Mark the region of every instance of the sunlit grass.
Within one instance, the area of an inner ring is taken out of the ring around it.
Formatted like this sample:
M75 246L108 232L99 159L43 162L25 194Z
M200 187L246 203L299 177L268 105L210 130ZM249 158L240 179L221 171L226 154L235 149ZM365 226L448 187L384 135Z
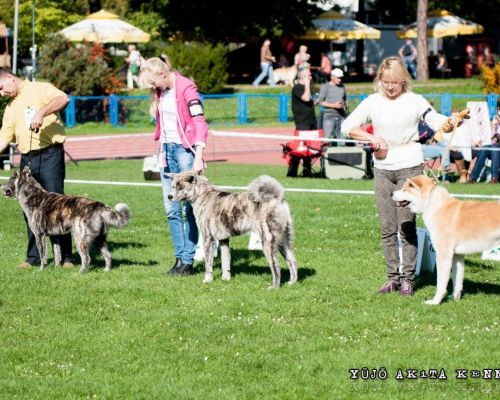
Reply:
M90 196L111 205L126 201L133 212L130 226L110 232L109 239L114 264L110 273L103 272L104 261L93 252L92 270L86 275L49 266L45 272L16 270L15 265L24 259L26 241L24 223L19 205L10 199L1 199L0 280L0 398L55 399L89 398L198 399L360 399L494 398L499 389L498 379L456 380L455 369L496 368L499 359L498 340L499 277L498 263L481 261L479 256L466 257L465 296L460 302L447 302L436 308L424 304L434 293L435 276L424 276L418 282L415 297L405 299L397 294L382 296L375 293L386 277L373 196L286 192L295 220L295 251L299 265L299 284L267 291L272 275L261 252L247 251L248 236L232 239L233 281L223 282L220 278L220 263L217 258L214 283L202 284L202 263L197 264L198 274L187 277L164 276L174 259L159 188L66 183L67 193ZM372 181L284 178L285 167L210 164L206 175L217 185L245 186L262 172L276 177L287 187L372 190ZM143 182L140 161L105 161L68 164L67 178ZM397 371L444 369L449 380L395 380ZM350 380L349 368L387 369L388 379ZM450 191L498 194L495 185L450 185ZM288 276L287 268L283 268L284 281Z

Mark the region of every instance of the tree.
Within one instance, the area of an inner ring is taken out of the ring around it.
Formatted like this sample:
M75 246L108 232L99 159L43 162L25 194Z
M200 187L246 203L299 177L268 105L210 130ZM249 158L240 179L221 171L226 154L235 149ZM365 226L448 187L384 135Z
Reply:
M168 19L167 24L163 32L167 36L174 35L181 39L207 41L214 43L235 41L247 42L251 39L259 40L265 36L277 37L286 33L299 34L309 27L313 18L323 11L317 7L315 3L299 0L260 0L237 2L233 0L207 0L203 2L197 2L195 8L191 2L183 0L170 0L165 8L166 15L174 16Z
M69 94L76 95L100 95L114 92L121 86L123 86L110 69L102 45L97 44L93 45L85 43L80 44L77 46L69 42L60 35L51 35L44 46L39 59L40 72L39 78L49 80L57 87Z
M428 0L418 0L417 19L417 79L420 81L427 81L428 79L427 38L427 12Z

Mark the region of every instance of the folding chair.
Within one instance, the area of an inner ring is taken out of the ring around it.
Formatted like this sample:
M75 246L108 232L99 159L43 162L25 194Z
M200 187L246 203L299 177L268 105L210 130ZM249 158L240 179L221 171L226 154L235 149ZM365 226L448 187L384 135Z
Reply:
M313 165L319 161L319 172L320 176L324 176L324 169L322 164L323 154L323 149L327 146L322 140L313 140L315 139L324 137L324 133L322 129L315 130L295 130L294 135L300 139L285 144L281 144L283 148L283 156L288 162L289 168L287 176L296 177L300 161L302 161L303 167L303 177L312 177L313 173L318 174L318 172L313 170Z
M435 157L425 158L424 161L424 173L429 176L433 177L435 173L434 170L435 170L439 171L441 163L441 156L439 155Z

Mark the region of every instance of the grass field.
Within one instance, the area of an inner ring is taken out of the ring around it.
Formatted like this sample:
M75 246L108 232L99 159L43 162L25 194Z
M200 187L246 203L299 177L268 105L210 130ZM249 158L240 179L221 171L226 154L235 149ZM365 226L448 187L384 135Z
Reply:
M247 250L248 236L232 240L233 280L227 283L220 280L220 264L217 258L214 283L203 285L202 264L196 265L200 273L185 278L162 275L173 263L172 247L166 226L159 187L66 183L66 193L90 196L111 205L127 201L132 211L132 223L121 230L112 230L109 236L114 268L108 273L103 272L103 260L94 253L93 269L81 277L76 270L62 270L50 264L44 272L18 270L14 266L24 259L26 237L20 206L9 198L0 200L1 225L0 234L1 270L0 293L0 398L49 399L416 399L456 398L469 399L498 398L500 361L498 316L500 285L498 262L482 261L479 256L467 257L463 299L459 302L448 301L437 307L426 306L423 301L433 297L435 276L427 275L418 280L415 297L405 299L398 294L379 296L376 291L385 279L385 267L380 244L378 221L372 195L287 192L294 216L296 233L295 250L299 265L299 283L270 291L271 273L262 254ZM288 188L372 190L372 182L361 181L284 178L284 167L211 164L206 174L215 184L246 186L257 175L266 173L276 177ZM143 182L140 161L99 161L68 165L67 178ZM498 194L497 184L453 185L447 186L452 193ZM471 378L461 380L456 377L456 369L480 370L497 368L496 379ZM365 368L388 372L386 379L352 379L349 370ZM436 369L442 379L396 379L400 370L405 377L409 368L421 372ZM289 277L284 267L283 282Z

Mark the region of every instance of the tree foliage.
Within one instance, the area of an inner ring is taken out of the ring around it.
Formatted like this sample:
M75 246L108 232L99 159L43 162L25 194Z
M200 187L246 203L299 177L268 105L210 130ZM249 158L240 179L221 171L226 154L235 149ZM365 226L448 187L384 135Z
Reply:
M97 45L84 44L76 46L68 42L61 35L52 35L48 39L39 59L40 71L39 78L49 80L57 87L69 94L76 95L100 95L113 92L123 86L118 79L116 79L108 65L104 50L102 45L96 44Z
M186 76L191 78L195 81L200 92L207 93L217 93L222 90L227 80L228 75L227 70L227 48L221 44L214 46L194 42L187 44L180 42L174 42L168 46L166 52L172 63L173 67Z
M191 2L183 0L170 0L165 8L166 15L172 16L167 22L164 33L168 35L174 35L182 39L193 39L212 42L247 41L252 38L261 38L265 36L277 37L289 33L302 33L310 24L311 19L322 11L312 2L297 0L277 0L273 1L259 0L238 2L231 0L207 0L203 2L198 2L195 7Z

